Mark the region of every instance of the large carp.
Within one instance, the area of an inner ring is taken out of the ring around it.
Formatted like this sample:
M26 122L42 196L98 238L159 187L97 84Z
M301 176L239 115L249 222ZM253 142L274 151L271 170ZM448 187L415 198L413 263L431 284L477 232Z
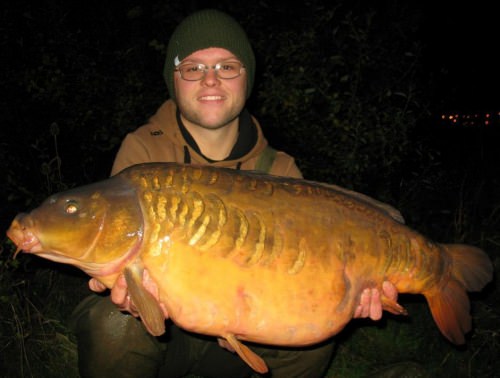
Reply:
M268 371L265 362L240 341L246 341L284 346L303 346L317 343L339 332L351 320L363 289L368 287L381 288L383 281L390 281L400 293L424 294L439 329L452 343L464 343L464 336L471 328L470 305L466 291L480 291L492 278L492 264L484 252L473 246L435 243L391 217L389 208L366 197L325 184L220 168L182 165L174 163L151 163L134 166L107 180L53 195L30 214L18 214L8 231L9 238L22 250L58 262L74 265L111 288L119 274L124 272L131 295L148 330L156 336L164 332L164 318L157 301L141 285L142 270L146 267L159 289L159 297L173 322L186 330L224 338L251 367L260 372ZM382 297L383 309L396 313L406 312L398 303Z

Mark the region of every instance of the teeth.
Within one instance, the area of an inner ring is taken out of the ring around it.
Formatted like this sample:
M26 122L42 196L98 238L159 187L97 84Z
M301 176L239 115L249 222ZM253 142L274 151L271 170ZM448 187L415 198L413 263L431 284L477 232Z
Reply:
M221 100L222 98L222 96L205 96L201 97L201 100Z

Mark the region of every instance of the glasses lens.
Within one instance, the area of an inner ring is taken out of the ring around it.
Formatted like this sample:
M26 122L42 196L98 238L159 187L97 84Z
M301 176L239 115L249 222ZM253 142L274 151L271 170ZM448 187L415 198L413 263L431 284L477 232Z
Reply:
M178 68L181 74L181 77L186 80L193 81L201 80L203 78L204 74L205 66L202 64L186 64Z
M205 72L210 68L200 63L188 63L180 66L176 69L180 72L182 79L189 81L197 81L203 79ZM217 76L222 79L230 79L238 77L241 73L243 65L239 62L228 61L230 62L223 62L216 64L213 68L216 72Z
M223 62L216 65L217 73L218 71L218 76L223 79L231 79L239 76L241 72L242 64L238 62Z

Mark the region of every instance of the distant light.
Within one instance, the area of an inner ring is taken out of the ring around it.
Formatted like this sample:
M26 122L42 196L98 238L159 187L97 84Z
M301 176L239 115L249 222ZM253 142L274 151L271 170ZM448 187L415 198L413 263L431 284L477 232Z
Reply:
M480 126L496 127L500 126L500 110L495 112L473 113L441 113L440 116L443 125L452 125L455 127L482 127Z

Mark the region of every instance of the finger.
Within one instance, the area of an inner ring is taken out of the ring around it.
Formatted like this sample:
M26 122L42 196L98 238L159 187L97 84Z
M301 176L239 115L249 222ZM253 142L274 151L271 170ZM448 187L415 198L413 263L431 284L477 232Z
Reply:
M358 305L355 310L353 317L354 318L360 318L362 313L363 307L360 305Z
M367 288L369 289L364 289L360 297L360 302L355 311L354 317L359 318L364 318L368 317L370 313L371 295L371 289Z
M107 289L106 286L96 279L95 278L91 278L88 283L90 290L94 291L95 292L101 292Z
M370 315L371 299L371 289L365 289L363 292L361 300L361 304L363 308L361 316L364 318L368 317Z
M111 293L110 297L112 302L121 308L128 305L128 301L127 298L128 294L127 285L125 279L123 275L120 275L116 281L112 289L111 288Z
M380 320L382 317L382 305L381 300L380 293L378 289L374 288L375 289L371 289L371 294L369 315L372 320Z
M396 288L392 283L388 281L384 281L382 285L383 295L384 295L388 298L394 301L397 301L398 296L398 292Z

